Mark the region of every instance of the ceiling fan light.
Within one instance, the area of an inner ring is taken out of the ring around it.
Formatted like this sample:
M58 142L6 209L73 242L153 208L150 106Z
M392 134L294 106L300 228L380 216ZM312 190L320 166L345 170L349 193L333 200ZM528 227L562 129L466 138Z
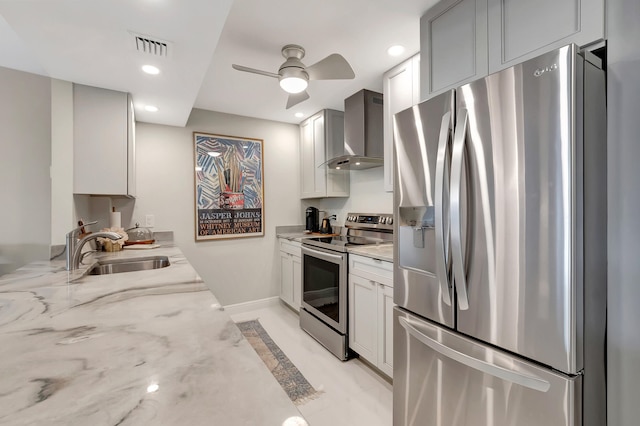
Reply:
M299 77L285 77L280 79L280 85L282 89L289 93L294 94L299 93L303 91L307 88L308 84L307 80Z

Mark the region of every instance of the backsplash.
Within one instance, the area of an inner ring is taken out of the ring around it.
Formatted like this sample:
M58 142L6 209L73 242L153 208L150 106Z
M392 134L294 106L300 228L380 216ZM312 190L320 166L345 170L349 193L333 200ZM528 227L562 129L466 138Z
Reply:
M346 198L326 198L314 200L303 200L303 207L312 206L316 207L321 210L320 218L334 214L338 217L334 224L337 225L343 225L348 213L393 213L393 193L384 191L384 177L383 166L369 169L350 172L350 197Z

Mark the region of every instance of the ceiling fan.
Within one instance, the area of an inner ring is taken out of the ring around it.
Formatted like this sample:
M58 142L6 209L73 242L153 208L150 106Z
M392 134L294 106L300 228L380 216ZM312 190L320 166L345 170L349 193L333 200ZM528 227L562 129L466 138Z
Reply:
M307 67L300 61L305 55L305 49L298 45L290 44L284 46L281 51L286 60L280 67L277 73L269 72L234 64L231 66L236 70L258 74L279 79L280 87L290 94L286 106L286 110L310 97L306 90L309 80L353 79L355 75L351 67L344 57L339 54L334 53L314 64Z

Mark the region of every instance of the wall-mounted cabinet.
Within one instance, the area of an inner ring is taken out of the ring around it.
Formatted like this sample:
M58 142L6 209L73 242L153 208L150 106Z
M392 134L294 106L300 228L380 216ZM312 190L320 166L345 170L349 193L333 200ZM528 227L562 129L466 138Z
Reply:
M351 254L349 258L349 347L389 377L393 377L393 263Z
M495 72L573 42L582 47L596 43L605 39L605 6L603 0L537 0L533 2L509 0L488 0L489 73Z
M326 109L315 114L304 121L300 124L301 134L301 199L329 197L348 197L350 189L349 171L340 170L331 170L324 163L328 160L343 154L344 146L344 112Z
M442 0L422 16L420 24L421 50L421 100L425 100L438 94L570 43L574 43L581 47L596 46L606 38L605 23L605 0L543 0L535 1L505 0Z
M74 194L113 195L135 197L135 121L132 97L127 93L74 84L73 90L74 132Z
M417 54L386 72L383 76L384 114L383 118L384 128L384 189L389 192L393 190L393 175L394 171L393 156L393 132L394 127L393 122L395 114L418 103L420 99L420 55Z
M422 17L420 23L421 68L420 89L420 100L425 100L432 96L449 89L487 75L487 0L443 0L425 13Z
M301 258L301 243L281 238L279 239L280 257L280 279L281 285L280 298L298 312L301 305L302 279Z

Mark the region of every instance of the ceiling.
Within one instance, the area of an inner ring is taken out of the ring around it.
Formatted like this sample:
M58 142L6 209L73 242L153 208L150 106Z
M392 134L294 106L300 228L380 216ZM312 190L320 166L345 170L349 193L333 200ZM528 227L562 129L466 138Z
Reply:
M334 0L312 1L290 0L32 0L0 0L0 66L38 74L61 80L132 93L138 121L185 127L192 107L289 123L298 123L308 116L324 108L343 110L343 99L364 88L382 92L382 73L419 51L419 18L438 0ZM284 60L280 51L285 44L299 44L307 51L302 63L309 66L333 53L340 53L351 64L356 76L353 80L311 81L307 90L311 98L287 110L285 106L288 95L279 87L277 79L231 69L233 63L276 73ZM167 43L167 56L159 56L136 50L135 35ZM390 57L385 50L394 44L402 44L406 49L402 56ZM143 64L152 64L161 69L160 75L152 76L140 72ZM144 110L144 105L156 105L159 110L153 113ZM293 116L297 112L304 114L303 118Z

